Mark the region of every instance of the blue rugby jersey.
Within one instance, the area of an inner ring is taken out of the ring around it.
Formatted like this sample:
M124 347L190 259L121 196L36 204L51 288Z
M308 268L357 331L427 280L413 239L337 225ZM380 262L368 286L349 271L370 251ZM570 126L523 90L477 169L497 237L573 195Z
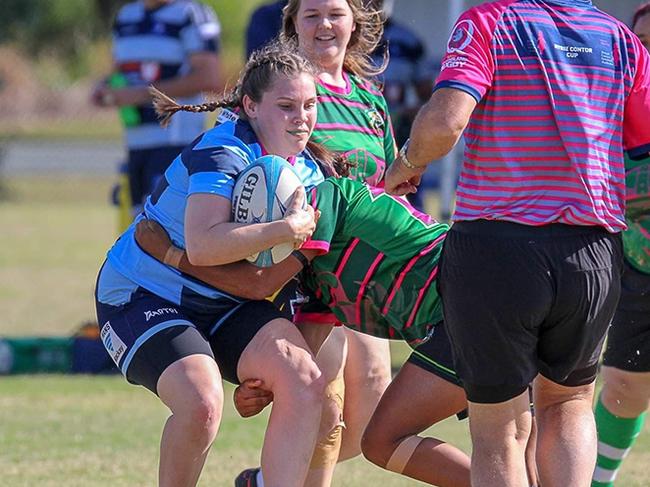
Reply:
M191 194L202 193L214 194L230 199L237 175L246 167L265 153L249 123L241 120L225 122L202 134L173 161L156 189L146 202L144 211L117 241L109 251L98 281L97 296L100 302L115 306L128 302L132 293L140 286L173 303L201 312L215 311L224 304L224 300L230 303L241 301L154 259L140 249L135 240L134 234L136 223L146 216L160 223L169 234L176 246L185 248L184 227L184 217L187 199ZM319 166L307 152L289 160L308 190L325 179Z
M219 52L220 25L214 12L208 7L197 2L186 0L176 0L151 10L145 8L142 0L126 4L118 13L113 26L113 60L117 71L123 74L129 86L140 86L185 75L189 72L191 55L200 52ZM205 114L177 113L166 130L160 127L152 104L137 106L141 121L139 125L125 128L126 145L130 149L143 149L164 146L187 145L204 130ZM202 103L201 95L177 99L182 104Z

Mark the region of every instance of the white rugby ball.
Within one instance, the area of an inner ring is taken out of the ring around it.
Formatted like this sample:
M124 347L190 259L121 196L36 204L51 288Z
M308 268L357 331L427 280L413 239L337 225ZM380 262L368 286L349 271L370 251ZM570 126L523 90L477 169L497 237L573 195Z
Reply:
M240 173L234 187L232 197L232 214L234 222L251 224L269 222L283 218L288 204L295 190L302 185L301 180L288 162L279 156L267 155L258 159ZM289 256L293 250L293 243L284 243L250 256L246 259L259 267L268 267L283 260Z

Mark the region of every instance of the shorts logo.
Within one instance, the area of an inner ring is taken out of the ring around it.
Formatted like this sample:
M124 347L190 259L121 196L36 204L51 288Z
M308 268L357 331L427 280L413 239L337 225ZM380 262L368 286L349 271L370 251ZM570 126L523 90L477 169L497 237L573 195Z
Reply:
M470 20L461 20L456 26L449 39L447 46L447 53L451 54L455 53L464 54L464 49L472 42L474 34L476 30L475 24Z
M119 368L119 361L126 350L126 346L117 334L112 328L109 321L103 325L100 334L100 336L104 346L115 363Z
M146 321L149 321L151 318L159 316L166 314L178 314L178 310L174 308L159 308L161 309L150 311L146 311L144 312Z

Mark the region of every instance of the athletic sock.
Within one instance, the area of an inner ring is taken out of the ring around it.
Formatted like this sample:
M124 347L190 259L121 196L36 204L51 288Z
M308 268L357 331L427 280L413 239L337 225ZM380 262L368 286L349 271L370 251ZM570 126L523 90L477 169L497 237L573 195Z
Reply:
M595 415L598 434L598 452L597 463L592 482L592 487L613 487L616 476L624 459L627 455L642 429L646 415L646 412L635 418L621 418L607 410L599 396L595 411Z

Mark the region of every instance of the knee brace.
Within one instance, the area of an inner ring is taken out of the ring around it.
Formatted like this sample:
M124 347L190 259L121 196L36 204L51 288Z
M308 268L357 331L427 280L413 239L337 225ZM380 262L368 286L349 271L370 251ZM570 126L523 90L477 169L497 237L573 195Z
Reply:
M319 469L331 467L337 463L342 439L342 435L345 425L342 417L344 401L344 392L345 388L343 376L342 375L329 383L325 390L325 401L331 401L337 408L340 412L336 423L327 434L326 437L317 443L311 460L310 469Z
M408 462L419 445L424 438L414 435L412 435L404 439L396 448L389 459L385 467L386 470L401 474L407 466Z

